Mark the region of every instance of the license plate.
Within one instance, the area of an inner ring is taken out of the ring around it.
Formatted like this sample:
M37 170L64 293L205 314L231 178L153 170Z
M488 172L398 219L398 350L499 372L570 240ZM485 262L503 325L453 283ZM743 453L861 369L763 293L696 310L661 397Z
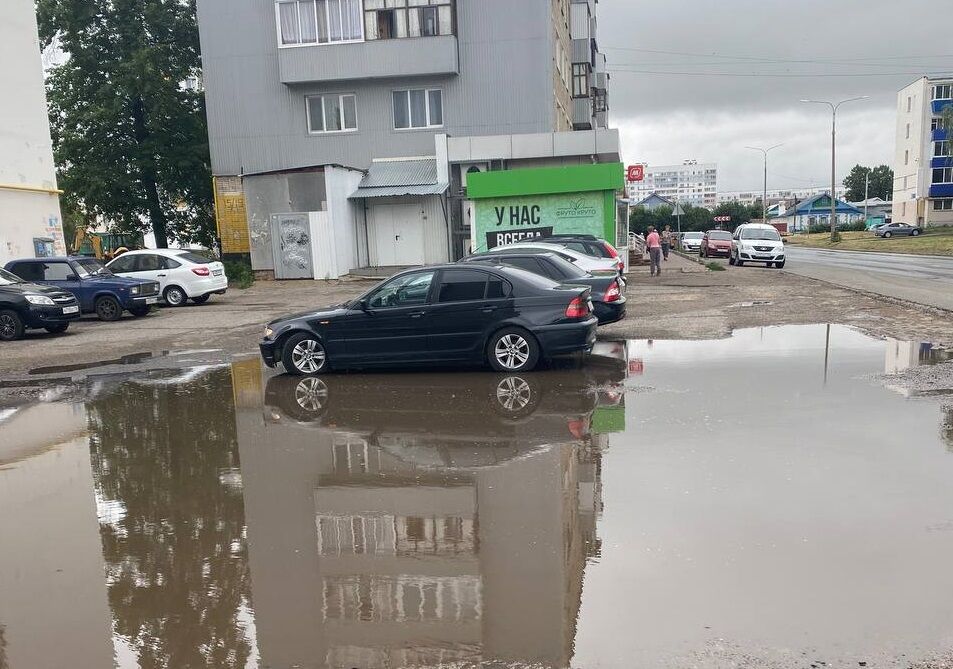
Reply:
M79 311L79 307L77 306L66 306L68 307L63 307L63 314L69 314L78 313Z
M216 269L212 271L213 276L222 276L223 272L223 270L221 269Z
M158 303L158 297L151 297L145 299L145 304L149 305Z

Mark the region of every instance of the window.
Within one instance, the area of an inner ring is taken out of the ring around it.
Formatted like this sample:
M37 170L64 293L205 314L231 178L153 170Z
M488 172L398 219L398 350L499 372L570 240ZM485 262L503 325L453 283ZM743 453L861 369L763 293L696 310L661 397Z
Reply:
M386 283L371 295L368 305L373 308L402 307L422 305L426 304L434 274L434 272L430 271L404 275L397 277Z
M935 130L939 129L941 130L945 130L945 119L938 117L933 117L931 123L931 130Z
M589 66L586 64L573 64L573 74L572 72L573 82L572 93L574 97L589 97L589 79L588 72Z
M932 170L932 184L942 184L953 183L953 168L938 168Z
M454 0L364 0L364 27L365 39L370 40L416 37L430 37L454 34Z
M334 42L359 41L364 38L361 19L362 9L361 0L280 0L277 4L279 37L280 45L323 44Z
M44 264L28 262L26 263L21 263L11 266L11 271L19 277L27 281L42 281L44 278Z
M396 129L439 127L443 125L442 102L442 91L438 89L412 89L393 92L394 120L394 125Z
M443 272L440 287L438 293L437 302L441 303L471 301L484 300L488 275L480 270L461 269L459 270L447 270Z
M50 263L43 266L44 272L43 279L47 281L63 281L76 279L75 273L68 263L63 262L61 263Z
M312 134L334 132L353 131L357 130L356 111L356 96L352 94L310 96L306 97L308 124L308 132Z
M213 261L212 259L195 252L183 252L177 254L177 257L189 262L199 264L205 264Z
M907 110L906 110L909 114L912 110L912 97L908 96L907 101Z
M903 201L901 211L902 216L905 216L906 214L907 203Z
M124 272L129 272L133 271L137 256L124 255L114 260L109 266L110 270L115 273Z
M520 257L514 257L512 258L504 258L504 264L510 266L525 270L538 275L548 276L547 274L536 258Z
M939 141L934 143L934 157L947 157L951 156L950 150L951 146L951 141Z
M500 277L491 274L488 281L486 299L490 300L495 299L502 299L510 296L511 292L511 287L509 283Z
M162 269L161 257L153 254L141 254L136 257L137 261L135 271L157 271Z
M907 122L906 127L906 139L909 139L910 137L911 124Z
M933 100L946 100L953 99L953 84L941 84L933 86Z
M909 164L909 150L905 150L904 164L907 165Z
M953 199L939 199L933 201L933 207L934 211L953 211Z

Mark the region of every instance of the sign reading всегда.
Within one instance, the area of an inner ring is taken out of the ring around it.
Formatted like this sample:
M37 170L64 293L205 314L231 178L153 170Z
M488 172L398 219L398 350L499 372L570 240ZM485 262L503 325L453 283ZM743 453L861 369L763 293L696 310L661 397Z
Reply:
M589 234L601 237L604 233L604 201L602 192L577 193L481 199L475 202L474 252L481 251L529 238L570 233Z

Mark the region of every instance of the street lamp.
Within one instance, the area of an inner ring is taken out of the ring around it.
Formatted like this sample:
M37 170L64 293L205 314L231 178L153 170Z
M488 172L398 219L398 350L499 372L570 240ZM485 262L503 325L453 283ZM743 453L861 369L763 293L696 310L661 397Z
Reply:
M829 101L809 100L803 99L799 101L803 103L822 104L830 106L832 113L832 133L831 144L832 148L831 161L831 182L832 186L830 195L831 199L831 242L836 241L836 198L835 194L836 188L836 119L837 109L843 104L850 102L869 99L870 96L865 95L840 101L836 103Z
M762 223L767 223L767 211L768 207L767 202L767 161L768 153L773 150L782 147L783 143L768 148L754 147L747 146L746 149L761 151L764 156L764 180L763 203L763 214Z

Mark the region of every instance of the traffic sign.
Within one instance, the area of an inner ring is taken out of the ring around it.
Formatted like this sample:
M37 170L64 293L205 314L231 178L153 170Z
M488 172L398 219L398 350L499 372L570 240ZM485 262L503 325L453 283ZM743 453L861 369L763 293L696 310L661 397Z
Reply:
M645 166L640 164L635 165L631 165L627 167L626 177L628 182L640 182L644 180L644 170Z
M714 222L730 222L731 220L731 216L716 216L713 218Z

